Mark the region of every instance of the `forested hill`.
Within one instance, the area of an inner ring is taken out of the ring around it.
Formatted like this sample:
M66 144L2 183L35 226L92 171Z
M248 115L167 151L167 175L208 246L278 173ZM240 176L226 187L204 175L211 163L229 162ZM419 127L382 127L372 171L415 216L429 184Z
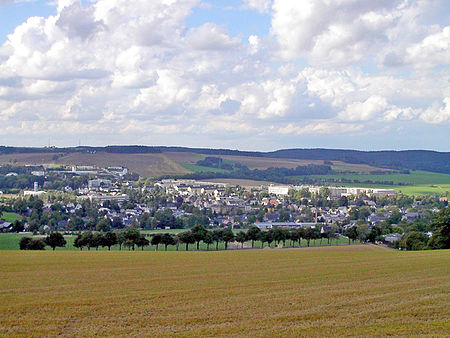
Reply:
M300 159L334 161L340 161L357 164L366 164L374 166L395 169L401 169L420 170L444 173L450 173L450 152L441 152L421 150L395 151L365 151L330 149L288 149L271 152L255 152L224 149L196 148L155 146L137 146L115 146L99 147L45 148L8 147L0 146L0 154L51 152L98 152L136 154L172 152L181 152L194 153L208 155L230 155L254 157L262 157Z
M266 153L266 156L278 158L309 159L327 160L334 161L340 161L357 164L366 164L378 167L383 167L395 169L403 169L420 170L446 173L450 173L450 152L440 152L420 150L394 151L366 151L346 150L324 149L288 149L284 150L279 150L274 152Z

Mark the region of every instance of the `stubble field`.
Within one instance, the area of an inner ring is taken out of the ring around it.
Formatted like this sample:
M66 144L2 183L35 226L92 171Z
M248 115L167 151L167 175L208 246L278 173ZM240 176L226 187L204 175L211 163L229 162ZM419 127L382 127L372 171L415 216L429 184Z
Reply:
M34 252L0 251L0 336L90 336L94 335L161 336L175 335L180 336L275 336L407 335L450 335L450 273L450 251L399 252L371 246L350 246L344 247L206 252L154 252L56 251Z

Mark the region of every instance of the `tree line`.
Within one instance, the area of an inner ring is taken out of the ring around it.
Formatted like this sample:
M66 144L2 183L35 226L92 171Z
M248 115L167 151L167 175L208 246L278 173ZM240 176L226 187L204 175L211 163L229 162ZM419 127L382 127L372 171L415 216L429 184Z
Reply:
M241 231L235 234L230 228L208 230L203 225L196 225L189 230L177 234L163 233L156 233L148 235L149 239L136 228L131 227L126 230L119 231L97 232L87 231L80 234L75 238L73 245L80 250L93 248L97 250L101 247L110 249L117 244L121 251L123 247L132 250L139 248L143 250L145 246L153 245L157 251L160 245L167 251L168 246L176 246L176 250L179 250L180 244L187 252L192 244L198 251L202 242L206 245L208 251L212 245L219 251L219 246L222 242L226 251L232 241L240 243L242 249L245 242L251 242L252 249L258 240L261 244L260 248L264 248L265 244L269 246L273 243L286 245L286 241L290 241L290 246L295 247L297 243L299 247L302 239L304 239L309 247L311 240L321 239L320 245L323 239L327 240L327 244L330 244L332 239L337 237L332 231L321 232L318 228L294 228L290 229L282 228L275 228L263 231L256 226L251 226L247 232ZM43 250L46 246L50 246L54 251L56 247L63 247L67 244L62 234L53 231L46 239L33 239L29 237L22 238L20 242L20 250Z
M310 164L305 166L299 166L294 169L282 168L255 169L251 170L244 165L234 164L232 170L233 171L221 172L198 172L186 175L168 176L163 176L159 178L171 178L175 177L181 179L194 179L196 180L218 178L229 178L259 180L290 184L297 180L292 176L328 175L334 173L331 166ZM225 169L223 164L221 169Z

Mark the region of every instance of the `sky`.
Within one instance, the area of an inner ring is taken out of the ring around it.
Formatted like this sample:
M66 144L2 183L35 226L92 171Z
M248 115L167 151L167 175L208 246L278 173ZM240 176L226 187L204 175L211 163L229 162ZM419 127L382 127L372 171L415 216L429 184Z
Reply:
M135 144L223 148L266 151L287 148L336 148L370 150L425 149L450 152L450 3L445 0L77 0L0 0L0 145L27 146L58 146Z

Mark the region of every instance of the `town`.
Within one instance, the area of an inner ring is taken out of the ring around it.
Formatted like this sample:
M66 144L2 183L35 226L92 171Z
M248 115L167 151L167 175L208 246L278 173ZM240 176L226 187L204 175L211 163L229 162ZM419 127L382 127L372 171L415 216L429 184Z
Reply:
M189 229L195 226L201 226L207 229L225 228L246 230L254 226L264 231L277 228L312 228L321 233L329 233L361 242L369 241L392 246L397 245L406 233L418 232L429 238L434 234L430 222L433 216L448 205L448 197L426 196L409 196L398 194L392 189L323 186L262 184L258 182L245 181L241 184L180 179L151 179L139 177L122 166L102 168L95 166L22 166L2 165L0 169L0 183L3 190L0 195L2 213L18 215L14 221L0 221L0 231L44 235L56 231L69 235L87 231L107 232L113 230L132 228L144 230L160 230Z

